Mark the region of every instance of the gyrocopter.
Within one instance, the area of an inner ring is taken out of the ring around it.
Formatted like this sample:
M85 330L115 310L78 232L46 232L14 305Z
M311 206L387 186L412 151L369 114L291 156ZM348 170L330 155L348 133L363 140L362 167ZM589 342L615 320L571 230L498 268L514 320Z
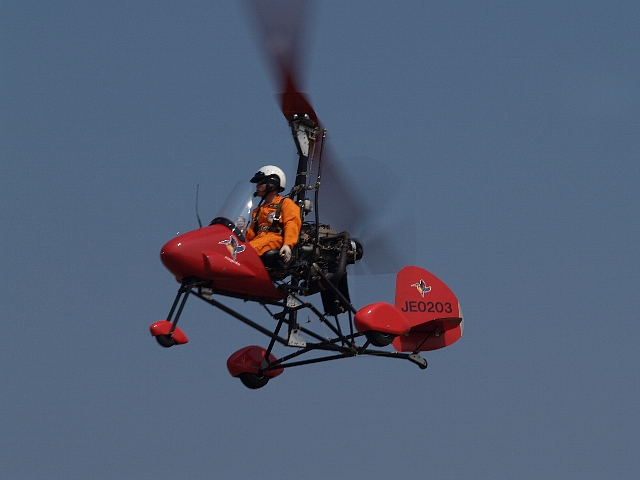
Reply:
M280 249L272 249L261 255L249 243L248 235L258 204L252 184L247 180L239 182L210 224L177 236L163 246L160 253L161 261L181 284L166 319L152 323L150 333L162 347L170 347L187 343L187 337L178 324L188 298L195 296L265 335L266 346L247 346L233 353L227 361L228 371L250 389L259 388L291 367L364 355L408 360L425 370L428 362L419 353L449 346L462 337L464 323L461 309L455 294L435 275L418 266L406 266L397 272L394 304L378 301L357 309L352 303L348 287L348 266L358 264L368 253L367 244L353 237L340 226L321 223L320 213L323 202L323 169L335 172L325 148L326 132L305 95L298 88L298 61L301 31L299 24L300 1L249 1L258 20L280 91L281 108L291 130L298 157L298 166L293 184L285 195L299 207L301 225L297 241L291 251L290 258L283 258ZM223 298L237 298L260 304L271 318L268 328L222 303ZM349 203L349 186L342 185L330 196L343 195Z

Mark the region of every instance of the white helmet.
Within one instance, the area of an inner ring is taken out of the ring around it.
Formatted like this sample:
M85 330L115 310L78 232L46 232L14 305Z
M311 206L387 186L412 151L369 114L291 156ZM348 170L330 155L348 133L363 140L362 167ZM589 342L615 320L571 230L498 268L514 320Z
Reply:
M271 165L266 165L261 168L253 177L250 181L257 184L266 183L267 187L267 191L276 191L281 192L285 190L286 186L286 177L283 171L279 167Z

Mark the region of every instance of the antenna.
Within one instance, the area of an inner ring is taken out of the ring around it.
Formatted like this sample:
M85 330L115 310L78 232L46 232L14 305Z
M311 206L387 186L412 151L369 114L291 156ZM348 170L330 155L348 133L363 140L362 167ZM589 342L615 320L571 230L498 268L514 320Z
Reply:
M198 222L200 228L202 228L202 224L201 220L199 216L198 209L198 204L199 188L199 184L197 184L196 193L196 214Z

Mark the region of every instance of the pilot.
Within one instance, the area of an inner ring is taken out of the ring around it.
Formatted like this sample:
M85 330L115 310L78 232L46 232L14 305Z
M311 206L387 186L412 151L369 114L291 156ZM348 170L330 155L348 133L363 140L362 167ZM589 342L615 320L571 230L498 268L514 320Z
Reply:
M257 208L253 211L252 220L246 232L246 237L252 247L261 255L270 250L279 249L279 254L286 263L291 261L292 249L297 242L302 222L300 208L295 202L288 198L278 195L286 188L286 178L284 172L279 167L268 165L261 168L250 181L257 184L254 196L262 198Z

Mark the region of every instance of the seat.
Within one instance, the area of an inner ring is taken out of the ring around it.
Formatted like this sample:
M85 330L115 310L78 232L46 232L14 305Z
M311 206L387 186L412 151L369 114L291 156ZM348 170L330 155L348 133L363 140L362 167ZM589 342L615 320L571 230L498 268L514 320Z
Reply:
M264 253L261 257L261 259L266 268L271 269L283 269L287 266L279 253L279 249L273 249Z

